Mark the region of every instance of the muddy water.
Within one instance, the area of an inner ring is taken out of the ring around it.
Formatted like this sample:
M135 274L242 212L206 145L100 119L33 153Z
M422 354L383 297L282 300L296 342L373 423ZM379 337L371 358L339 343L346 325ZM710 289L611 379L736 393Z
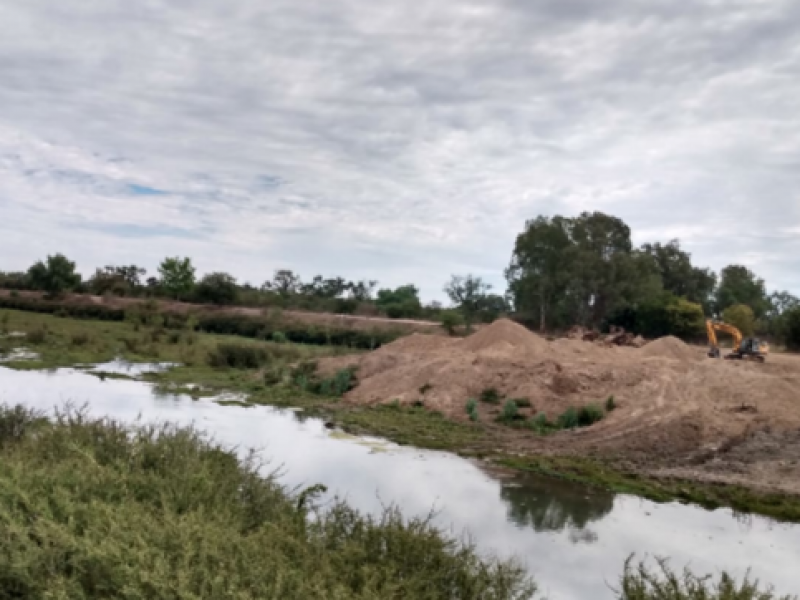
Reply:
M321 483L362 510L378 511L382 504L396 503L409 515L436 512L436 523L458 535L468 534L484 552L523 560L550 599L598 599L614 597L608 586L615 584L627 555L669 556L677 568L690 564L694 570L715 573L723 568L741 575L750 567L754 576L774 584L783 594L800 592L800 526L778 524L759 517L738 518L728 510L709 511L679 504L659 505L633 497L608 493L543 478L497 479L470 462L448 454L403 448L376 439L356 438L326 430L318 419L304 419L301 413L265 408L222 407L207 400L195 401L185 396L165 395L146 383L98 378L81 370L67 369L50 372L18 372L0 367L0 402L17 403L48 410L68 402L85 405L92 414L130 422L164 420L197 425L225 444L262 449L289 487Z

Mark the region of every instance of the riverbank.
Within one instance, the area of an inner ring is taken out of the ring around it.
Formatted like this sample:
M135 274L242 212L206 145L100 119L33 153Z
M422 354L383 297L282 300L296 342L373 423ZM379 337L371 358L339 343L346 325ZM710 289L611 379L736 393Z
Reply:
M350 349L327 346L307 346L269 342L253 342L232 336L216 336L189 331L169 332L148 324L83 321L5 310L0 325L6 331L0 345L8 350L22 346L38 354L37 359L6 363L11 367L21 369L42 369L86 363L102 363L119 356L130 361L180 363L175 369L136 376L155 383L168 392L183 392L196 397L228 392L242 394L235 402L302 408L307 414L319 416L349 432L376 435L403 444L448 451L511 468L538 472L663 501L678 500L710 507L729 506L743 512L751 512L800 523L800 496L770 489L710 480L691 475L682 477L663 471L662 466L633 461L627 457L577 452L529 431L520 431L488 419L475 423L446 417L425 407L397 403L362 405L319 394L297 385L290 377L292 366L351 353ZM208 358L222 346L251 349L246 368L211 367Z

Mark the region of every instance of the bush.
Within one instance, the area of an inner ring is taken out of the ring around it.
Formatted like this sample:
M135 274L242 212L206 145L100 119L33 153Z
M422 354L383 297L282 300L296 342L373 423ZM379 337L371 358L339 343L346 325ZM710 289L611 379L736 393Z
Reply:
M591 426L595 423L600 421L604 418L605 414L602 408L596 404L590 404L579 409L577 417L578 419L578 426L583 427Z
M615 397L611 394L606 401L605 406L607 412L611 412L617 408Z
M494 388L487 388L481 392L480 399L482 402L492 404L499 404L501 397L499 392Z
M715 582L711 576L696 576L686 569L682 574L675 573L663 559L657 560L658 570L652 570L643 562L634 567L630 558L626 561L623 575L620 582L620 589L614 591L619 600L794 600L788 596L776 596L771 588L765 589L747 575L742 583L737 583L731 576L724 572L719 575L719 579Z
M435 529L429 519L404 519L395 508L374 517L363 515L338 500L321 509L313 499L321 490L317 485L295 493L259 473L260 462L252 455L241 463L234 452L213 444L194 430L158 424L129 429L111 420L94 420L77 413L60 414L53 425L38 422L39 417L22 409L0 408L0 477L4 483L4 500L0 507L2 572L2 598L279 598L287 600L314 598L489 598L507 600L529 597L534 591L521 566L482 559L475 550Z
M280 331L276 331L271 334L272 341L279 344L286 343L287 341L286 335L282 332Z
M28 343L33 344L41 344L45 342L47 338L47 332L43 329L38 329L30 331L26 334L25 338Z
M512 400L516 405L519 408L532 408L532 404L530 400L527 398L516 398Z
M84 332L76 332L71 337L71 345L76 346L83 346L87 345L90 341L90 337L88 333Z
M474 422L477 422L479 418L478 409L478 403L473 397L467 401L466 406L466 411L469 416L470 420Z
M545 413L538 413L534 418L529 421L529 425L532 429L538 433L543 435L555 428L549 421Z
M266 349L251 345L227 344L218 344L217 347L209 352L208 361L210 366L219 368L256 369L267 363L267 354Z
M507 400L504 405L502 410L501 417L502 421L512 421L516 420L519 416L519 412L517 404L514 400Z
M786 332L785 335L785 341L787 348L793 351L800 351L800 306L787 311L784 314Z
M451 336L456 334L457 328L463 326L463 319L459 312L451 310L446 310L441 313L440 320L442 326Z
M558 416L556 424L559 429L571 429L579 426L579 418L577 409L570 407L565 412Z

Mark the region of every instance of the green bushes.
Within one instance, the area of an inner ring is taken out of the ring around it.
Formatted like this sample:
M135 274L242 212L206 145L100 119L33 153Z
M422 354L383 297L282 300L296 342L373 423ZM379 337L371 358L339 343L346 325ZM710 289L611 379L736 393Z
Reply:
M612 395L606 400L605 407L606 412L611 412L617 408L617 407L614 395Z
M217 347L209 352L208 361L210 366L219 368L224 367L240 369L256 369L266 365L268 356L264 348L251 345L229 344L219 344Z
M607 414L599 404L592 403L579 408L570 407L558 416L554 422L549 421L545 413L540 413L530 420L527 425L536 432L543 435L561 430L590 426L602 420ZM607 407L609 402L614 400L612 395L606 403Z
M501 399L500 393L494 388L487 388L482 391L480 396L480 400L485 403L492 404L499 404Z
M34 345L41 344L45 342L47 338L47 333L44 328L40 328L31 331L26 334L25 338L26 342Z
M340 397L354 388L357 384L356 370L354 367L341 369L332 376L328 377L318 377L316 363L312 361L306 361L295 366L289 374L290 382L302 390L317 395L333 397ZM282 381L282 377L268 376L266 382L274 385Z
M507 400L504 405L502 411L500 418L503 421L511 422L517 420L519 417L519 410L517 405L514 400Z
M471 598L518 599L531 597L534 588L519 565L482 560L473 548L446 536L424 519L405 520L394 508L377 517L364 516L339 501L324 510L314 506L314 487L294 495L270 478L261 477L255 456L239 464L234 453L208 442L194 430L161 425L131 430L109 420L92 420L76 412L59 415L54 424L41 423L38 415L21 409L0 408L0 479L5 483L0 512L0 557L0 597L9 598L279 598L289 600L312 598L343 598L365 600L380 598Z
M604 418L605 414L602 408L596 404L589 404L578 409L578 427L587 427L592 425L597 422L601 421Z
M70 338L70 342L72 346L84 346L88 344L91 339L89 334L85 332L75 332Z

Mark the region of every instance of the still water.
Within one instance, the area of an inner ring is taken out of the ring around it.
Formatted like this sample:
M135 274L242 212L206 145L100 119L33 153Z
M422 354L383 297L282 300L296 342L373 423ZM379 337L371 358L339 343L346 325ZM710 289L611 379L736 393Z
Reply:
M167 421L198 426L226 446L261 449L270 462L269 469L280 469L283 483L291 487L323 483L334 494L365 511L378 511L386 504L398 504L407 515L425 515L434 510L437 524L459 536L467 535L487 554L516 558L525 563L549 599L609 599L628 555L671 557L673 567L691 566L696 572L717 573L721 568L742 576L750 567L753 575L784 593L800 592L800 526L780 524L758 517L738 517L728 510L707 511L697 507L674 504L659 505L634 497L589 489L555 480L532 477L513 479L497 479L474 463L449 454L413 449L370 438L354 438L326 430L321 420L303 418L302 413L265 407L246 408L218 405L208 400L194 401L187 396L165 395L149 384L127 380L101 379L77 368L45 372L19 372L0 367L0 402L50 410L69 402L85 406L91 414L131 422ZM143 369L118 364L99 367L101 371L140 373Z

